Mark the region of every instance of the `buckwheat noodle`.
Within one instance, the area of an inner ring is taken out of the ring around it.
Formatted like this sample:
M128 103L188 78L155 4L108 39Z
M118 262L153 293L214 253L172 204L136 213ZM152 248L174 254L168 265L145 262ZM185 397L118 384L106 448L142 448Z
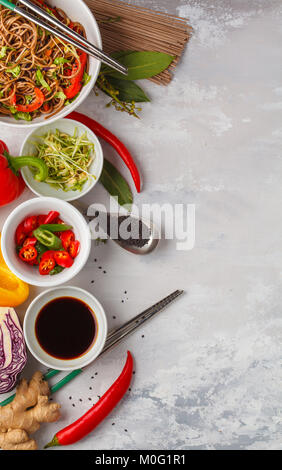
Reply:
M175 59L169 68L160 74L149 79L160 85L167 85L172 79L171 71L173 70L183 54L185 47L192 34L192 28L189 24L188 20L180 17L163 12L154 10L117 0L84 0L92 11L98 22L102 35L104 51L108 53L121 50L154 51L167 53L175 56Z
M0 114L15 116L15 110L11 103L11 98L16 95L16 105L25 105L35 99L34 89L39 88L45 95L44 104L38 109L30 113L32 119L46 113L49 117L59 112L65 104L66 100L63 91L69 84L69 80L80 72L81 67L78 54L74 46L67 44L33 23L7 8L0 6ZM70 25L70 21L65 12L60 9L56 8L51 11L65 24ZM86 32L80 23L72 22L71 27L84 36ZM37 73L38 69L42 74L43 84L38 81ZM35 1L42 8L42 0ZM73 67L76 63L78 66L73 73ZM60 58L58 64L54 63L56 59Z

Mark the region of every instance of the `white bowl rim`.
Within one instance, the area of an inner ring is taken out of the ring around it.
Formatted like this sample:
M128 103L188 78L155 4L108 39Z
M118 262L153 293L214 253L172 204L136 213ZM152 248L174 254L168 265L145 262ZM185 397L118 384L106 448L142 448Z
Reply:
M44 297L44 296L62 289L64 287L68 290L72 290L84 293L94 300L98 306L100 310L99 314L103 317L104 323L104 327L103 331L98 323L98 335L101 330L103 338L100 346L95 354L95 357L90 358L84 361L79 358L75 359L79 362L77 368L85 367L91 363L99 356L103 349L106 341L108 330L108 324L107 319L104 308L97 298L91 293L85 289L75 286L71 286L67 285L69 286L63 286L51 288L41 293L34 298L28 307L25 314L23 324L23 329L25 341L29 350L34 357L41 363L47 367L52 369L54 366L43 359L35 352L33 350L29 341L29 333L27 333L27 325L28 317L33 308L37 301ZM59 370L65 371L74 370L73 366L55 366ZM53 358L63 362L68 362L68 360ZM38 341L39 348L43 350L47 354L40 345ZM93 349L94 349L95 344L94 342ZM90 352L92 348L88 351ZM39 311L36 316L37 317ZM55 299L56 297L52 298Z
M96 71L93 75L88 83L83 87L84 93L79 95L71 104L65 107L67 109L61 111L53 116L44 121L37 122L31 121L27 123L22 122L21 124L11 118L11 122L2 122L0 116L0 124L8 127L20 129L33 128L37 128L43 126L46 122L50 123L55 121L66 116L72 112L85 101L92 89L93 89L100 71L101 65L101 61L98 61L98 65ZM97 37L97 47L102 49L102 39L100 29L98 24L94 15L84 0L80 0L86 9L89 16L91 16L93 22L95 26Z
M77 191L77 196L73 196L65 199L57 198L66 202L70 202L78 199L86 195L90 191L92 190L94 186L98 183L102 173L104 160L103 149L99 140L97 136L89 127L82 123L76 120L61 117L57 120L52 122L50 121L45 123L42 127L46 127L50 124L53 126L65 122L70 123L76 127L84 129L90 134L90 140L94 140L95 149L97 149L97 153L95 150L95 155L100 159L100 163L99 174L95 175L96 179L92 178L92 182L86 190ZM24 155L24 148L28 141L32 136L36 132L38 132L38 128L32 128L28 134L25 137L20 150L20 156ZM24 171L21 172L22 176L28 188L35 194L40 197L55 197L53 196L44 196L36 190L34 188L27 179Z
M9 268L18 278L31 285L41 287L52 287L63 284L69 281L80 272L86 263L89 257L91 249L91 232L83 216L77 208L65 201L56 198L48 197L34 197L36 198L29 199L18 206L9 214L3 226L1 236L1 247L3 256L6 263ZM65 276L60 280L55 276L47 276L40 276L45 279L31 280L20 272L10 261L5 247L6 235L6 231L9 224L18 213L34 201L38 201L39 200L46 200L58 205L58 201L63 204L70 206L70 210L72 210L79 216L81 221L84 225L89 234L88 241L88 245L83 247L85 253L82 262L79 264L73 264L73 269L64 272Z

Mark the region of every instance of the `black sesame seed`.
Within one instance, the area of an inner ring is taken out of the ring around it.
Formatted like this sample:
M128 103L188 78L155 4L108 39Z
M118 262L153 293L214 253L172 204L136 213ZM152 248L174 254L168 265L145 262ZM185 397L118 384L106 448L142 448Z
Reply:
M89 390L92 390L92 387L90 385Z
M95 375L98 375L98 372L95 372Z
M116 319L116 316L113 316L113 319Z
M116 423L112 423L112 426L116 425L114 424Z
M69 397L70 401L72 398L70 395Z
M123 430L126 432L128 432L128 430L126 429Z

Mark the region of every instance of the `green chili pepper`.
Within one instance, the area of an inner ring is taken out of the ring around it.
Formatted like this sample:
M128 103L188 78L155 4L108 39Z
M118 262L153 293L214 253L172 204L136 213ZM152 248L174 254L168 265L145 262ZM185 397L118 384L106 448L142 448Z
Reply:
M62 243L60 239L56 235L51 232L50 231L39 228L38 228L33 231L33 235L37 238L37 240L45 246L50 250L58 250L62 248Z
M50 271L49 275L54 275L58 274L64 270L64 268L60 266L55 266L52 271Z
M69 225L63 224L43 224L38 227L43 230L47 230L51 232L61 232L69 230L71 230L73 227Z

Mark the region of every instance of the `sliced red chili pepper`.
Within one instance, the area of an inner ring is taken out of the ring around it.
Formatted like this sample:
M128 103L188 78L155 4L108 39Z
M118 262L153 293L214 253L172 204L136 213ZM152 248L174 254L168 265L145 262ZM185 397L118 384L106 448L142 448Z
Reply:
M54 258L52 257L44 258L46 259L41 259L39 266L39 271L40 275L47 275L52 271L56 264Z
M45 222L47 215L48 214L41 214L37 216L37 222L38 226L39 226L45 223Z
M56 218L59 217L60 213L56 211L50 211L47 215L43 223L44 224L49 224L55 221Z
M44 252L41 257L41 260L45 260L46 259L51 258L55 259L54 258L55 251L53 250L49 250L45 252Z
M140 192L141 188L141 180L139 172L137 167L130 152L120 140L113 134L99 123L93 119L81 113L74 111L67 116L68 119L72 119L76 120L90 128L98 137L100 137L111 145L117 152L123 160L126 165L130 171L136 187L137 191Z
M61 219L58 217L59 218L55 219L53 223L58 224L65 224L65 222Z
M30 237L26 238L23 244L23 247L30 245L35 246L36 242L37 244L37 239L34 237L32 237L28 236Z
M45 96L44 94L39 88L35 87L34 90L35 95L35 99L30 104L26 105L17 105L15 106L17 111L22 112L32 112L40 108L44 102L45 100Z
M77 240L73 240L75 241L71 241L68 251L72 258L76 258L77 254L78 255L80 248L80 242Z
M84 51L79 54L80 64L77 59L76 61L72 68L72 72L71 75L74 75L77 71L80 65L80 67L79 72L72 78L70 80L70 85L66 88L63 90L65 95L68 99L71 99L75 97L80 91L81 90L84 71L87 61L87 55Z
M110 388L105 393L94 406L93 406L80 418L68 426L57 432L51 442L46 445L45 448L55 446L60 446L72 444L78 441L94 430L108 415L119 402L125 394L129 387L133 372L133 359L131 354L128 350L126 363L120 375Z
M19 224L16 230L15 237L16 245L21 246L23 243L26 237L26 234L24 230L24 224L23 222Z
M31 232L36 229L38 225L37 224L37 216L30 216L25 219L23 223L24 225L24 229L25 233L29 234Z
M54 254L54 258L57 264L62 267L67 268L71 267L74 261L70 255L67 251L56 251Z
M14 87L9 96L10 98L10 102L11 106L15 106L16 104L16 97L15 90L16 88Z
M69 230L66 231L61 233L60 238L62 242L63 246L66 251L68 250L71 242L75 240L75 236L73 231Z
M47 112L49 111L50 107L49 103L45 102L47 103L44 103L43 108L44 111Z
M28 245L26 246L25 246L20 250L19 255L22 260L29 263L36 259L37 257L37 252L36 248L32 245Z

